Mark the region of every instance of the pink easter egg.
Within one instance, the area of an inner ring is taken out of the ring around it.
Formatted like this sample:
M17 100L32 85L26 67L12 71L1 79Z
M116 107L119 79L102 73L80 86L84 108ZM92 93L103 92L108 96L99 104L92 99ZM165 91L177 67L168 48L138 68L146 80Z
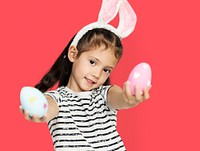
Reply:
M151 85L151 81L152 73L150 65L148 63L142 62L144 63L141 63L135 66L132 70L130 74L129 73L128 81L130 81L130 86L131 92L134 96L135 94L135 87L137 84L137 86L141 92L142 95L143 93L143 89L149 87Z

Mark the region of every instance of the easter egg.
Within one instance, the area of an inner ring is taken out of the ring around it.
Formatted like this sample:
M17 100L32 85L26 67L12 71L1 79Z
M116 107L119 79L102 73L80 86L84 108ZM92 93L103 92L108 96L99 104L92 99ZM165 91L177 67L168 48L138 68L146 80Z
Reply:
M128 81L130 81L130 86L131 92L134 96L135 94L135 87L136 85L141 93L142 95L143 93L144 88L146 88L152 85L151 84L152 73L150 65L148 63L142 62L144 63L141 63L135 66L132 70L130 74L129 73Z
M37 89L33 87L27 86L26 86L22 88L20 92L20 100L23 110L28 111L30 116L37 115L39 117L45 116L44 115L47 111L48 107L48 103L46 98L42 92Z

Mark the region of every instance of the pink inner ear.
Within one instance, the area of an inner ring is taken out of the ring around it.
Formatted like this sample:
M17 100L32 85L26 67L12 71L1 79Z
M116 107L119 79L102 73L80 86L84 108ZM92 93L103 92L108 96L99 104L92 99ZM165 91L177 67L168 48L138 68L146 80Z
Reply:
M130 5L127 0L123 0L123 2L121 4L119 12L120 20L119 24L118 29L121 34L123 38L126 37L134 30L136 23L137 18L135 13L131 6Z
M118 13L119 7L119 0L103 0L101 9L99 15L99 20L101 20L105 22L105 23L109 23L116 15Z

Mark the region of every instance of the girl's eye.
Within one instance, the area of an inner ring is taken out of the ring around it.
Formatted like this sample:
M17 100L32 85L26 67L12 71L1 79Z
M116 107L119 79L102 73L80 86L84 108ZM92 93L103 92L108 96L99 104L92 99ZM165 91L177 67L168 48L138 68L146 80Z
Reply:
M94 62L96 61L91 60L90 59L90 64L93 65L97 64Z
M104 69L104 72L108 74L112 73L111 72L111 70L109 69Z

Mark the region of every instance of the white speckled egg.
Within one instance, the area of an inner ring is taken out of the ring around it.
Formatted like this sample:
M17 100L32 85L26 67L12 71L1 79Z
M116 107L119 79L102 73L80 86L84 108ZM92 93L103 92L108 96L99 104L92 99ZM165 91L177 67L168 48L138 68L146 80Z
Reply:
M47 111L48 107L48 103L46 98L42 92L37 89L33 87L27 86L26 86L22 88L20 92L20 100L23 110L25 110L29 112L30 116L37 115L39 117L45 116L44 115Z

